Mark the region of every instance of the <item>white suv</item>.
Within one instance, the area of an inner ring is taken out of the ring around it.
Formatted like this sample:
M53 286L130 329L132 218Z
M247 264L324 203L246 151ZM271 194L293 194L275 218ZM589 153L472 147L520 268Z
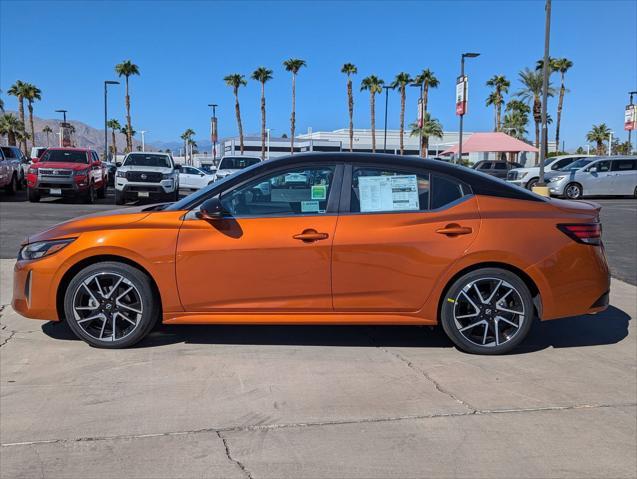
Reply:
M226 156L222 157L215 174L215 181L220 180L240 170L258 163L262 160L258 157L245 156L241 155L242 156Z
M506 178L508 182L531 190L538 183L540 170L539 166L534 166L532 167L510 169ZM592 155L575 154L577 155L565 155L546 158L544 164L545 172L555 171L565 167L579 159L592 156Z
M132 152L127 154L122 163L116 163L117 167L115 182L115 203L120 205L128 200L149 199L160 201L177 201L179 194L179 173L181 166L176 164L169 153Z

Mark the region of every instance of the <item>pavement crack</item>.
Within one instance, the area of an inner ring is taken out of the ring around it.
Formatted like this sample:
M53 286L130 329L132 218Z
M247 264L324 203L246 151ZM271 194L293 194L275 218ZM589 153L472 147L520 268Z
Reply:
M228 460L237 465L247 479L253 479L253 477L247 469L244 464L243 464L238 460L232 457L228 443L227 439L223 436L219 430L217 430L216 433L219 438L223 443L225 449L225 453Z
M7 344L16 334L16 332L14 331L9 331L9 335L0 343L0 347L1 347Z

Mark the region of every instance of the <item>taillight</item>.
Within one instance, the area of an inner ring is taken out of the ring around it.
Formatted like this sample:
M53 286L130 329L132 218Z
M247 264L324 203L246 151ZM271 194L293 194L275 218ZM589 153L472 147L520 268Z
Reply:
M557 227L568 236L577 242L590 245L601 245L601 236L602 230L601 223L583 223L581 224L558 224Z

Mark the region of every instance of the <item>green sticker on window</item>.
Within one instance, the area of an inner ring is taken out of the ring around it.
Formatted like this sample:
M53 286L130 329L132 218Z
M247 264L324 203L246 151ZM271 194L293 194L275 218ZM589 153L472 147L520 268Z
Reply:
M325 185L313 185L311 188L311 199L314 200L325 200L327 195L327 186Z

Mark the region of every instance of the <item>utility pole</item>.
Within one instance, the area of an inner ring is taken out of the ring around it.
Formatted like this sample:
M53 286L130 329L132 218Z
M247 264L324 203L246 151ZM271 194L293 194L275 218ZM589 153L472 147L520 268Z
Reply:
M217 104L208 104L208 106L212 108L213 114L211 121L211 136L212 146L213 164L216 160L216 145L218 133L217 132L217 125L216 110Z
M543 69L542 103L541 120L542 124L540 156L540 164L539 179L537 185L534 189L537 188L536 192L544 196L549 196L548 189L545 184L545 176L544 165L547 148L548 135L547 122L547 108L549 65L550 52L549 54L550 36L551 6L551 0L546 0L545 9L545 39L544 46Z
M384 144L383 153L386 153L387 137L387 128L388 106L388 90L393 88L390 86L382 86L383 89L385 89L386 96L385 100L385 106L384 127Z
M140 131L142 139L142 152L145 152L145 133L148 131L143 130L141 131Z
M467 103L467 80L464 71L465 58L473 58L478 57L481 53L462 53L461 58L461 64L460 79L463 84L462 88L463 88L462 102L463 104L459 114L460 117L459 122L459 136L458 157L458 162L462 161L463 123L463 119Z
M419 146L418 150L420 156L425 157L427 156L427 152L423 153L422 149L423 143L423 134L424 112L424 79L421 83L416 82L409 85L413 87L418 87L420 90L420 96L418 102L418 115L419 139Z
M608 156L611 156L612 150L612 146L613 132L611 131L609 132L608 149Z

